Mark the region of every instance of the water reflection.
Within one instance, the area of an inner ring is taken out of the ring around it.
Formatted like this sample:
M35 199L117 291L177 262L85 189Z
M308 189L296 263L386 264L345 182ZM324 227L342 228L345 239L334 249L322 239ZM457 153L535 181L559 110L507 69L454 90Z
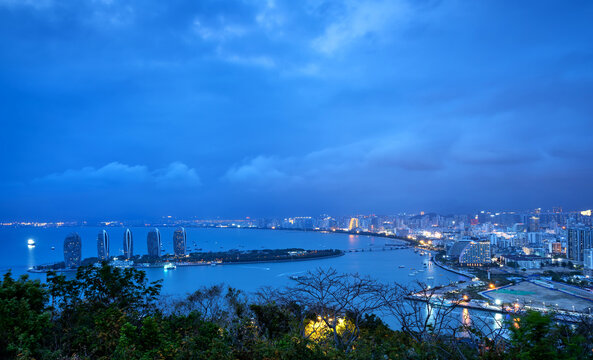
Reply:
M355 235L349 235L348 237L348 241L350 245L354 245L358 243L359 241L359 236Z
M462 324L465 326L470 326L471 324L471 320L469 312L470 311L466 308L464 308L462 312Z
M31 268L36 265L35 258L35 245L28 245L28 259L27 264L28 268Z
M493 322L494 320L493 327L496 330L502 328L503 322L503 315L499 313L497 313L494 315Z

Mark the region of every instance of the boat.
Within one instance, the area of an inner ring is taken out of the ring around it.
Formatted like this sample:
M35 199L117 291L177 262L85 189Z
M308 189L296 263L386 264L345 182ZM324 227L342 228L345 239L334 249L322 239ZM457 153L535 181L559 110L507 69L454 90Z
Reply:
M400 265L399 268L405 268L405 266L404 265Z
M53 246L52 245L51 250L55 250L55 246Z
M427 276L427 280L432 280L435 278L433 276L429 276L428 278Z
M176 269L176 265L172 263L168 263L164 265L164 270L171 270Z
M36 246L36 244L34 240L32 239L28 239L28 243L27 241L29 247L31 247L31 248Z

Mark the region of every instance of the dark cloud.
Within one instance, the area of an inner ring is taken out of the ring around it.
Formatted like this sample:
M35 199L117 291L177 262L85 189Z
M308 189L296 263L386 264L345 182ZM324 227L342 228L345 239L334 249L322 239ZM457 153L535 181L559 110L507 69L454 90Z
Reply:
M576 208L593 195L587 180L592 174L593 62L590 43L593 7L590 3L488 2L349 0L345 1L225 0L193 1L28 1L0 0L0 160L2 164L0 218L68 216L72 217L155 216L164 214L219 216L310 214L321 212L390 212L431 209L448 212L488 207L529 208L550 204Z

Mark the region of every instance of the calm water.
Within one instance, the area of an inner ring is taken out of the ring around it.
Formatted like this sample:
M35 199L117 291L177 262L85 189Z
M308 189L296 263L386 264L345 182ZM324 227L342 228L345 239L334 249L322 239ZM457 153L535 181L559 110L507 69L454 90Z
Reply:
M364 252L348 253L341 257L317 260L295 262L179 267L175 270L165 271L161 268L144 269L151 280L163 279L163 295L179 296L191 292L202 286L224 283L251 293L263 286L281 287L292 283L288 276L301 274L319 267L325 268L332 267L341 272L365 274L384 282L396 282L410 285L418 279L432 286L467 279L432 265L425 268L423 264L428 258L410 249L387 251L381 251L391 240L379 237L312 232L216 228L186 228L189 247L197 247L205 251L242 250L284 248L294 247L308 249L365 249ZM0 228L0 274L12 269L13 274L26 274L29 267L63 260L63 240L69 232L76 232L81 236L83 258L97 255L96 240L98 232L103 228L87 227L73 228ZM122 249L124 228L106 228L110 236L110 255L118 255L123 253ZM132 228L134 243L134 254L145 254L147 250L146 238L150 228ZM160 228L165 253L173 253L173 228ZM471 319L481 319L496 326L492 314L471 311ZM469 318L467 310L457 309L454 316L465 323ZM45 274L29 273L29 277L44 280ZM36 241L36 247L29 248L26 241L31 238ZM423 271L411 276L412 268ZM392 319L387 319L392 326L397 326Z
M183 267L168 272L158 268L146 269L151 280L163 279L163 293L175 295L190 292L201 286L222 283L248 291L253 291L262 286L283 286L291 283L289 276L302 273L318 267L333 267L339 271L369 275L381 281L408 283L418 279L431 284L449 283L462 277L434 266L422 267L426 257L409 250L382 251L386 243L393 240L377 237L311 232L216 228L187 228L188 246L202 248L202 251L218 251L234 249L245 250L295 247L309 249L365 249L365 252L350 253L337 258L296 262ZM78 228L0 228L0 240L3 250L0 254L0 271L12 270L16 274L23 274L31 266L63 260L63 240L69 232L78 232L82 239L83 258L97 255L96 238L101 228L82 227ZM150 228L132 228L135 254L145 254L147 250L146 238ZM107 228L110 238L110 253L114 255L121 254L124 228ZM173 249L173 228L160 228L165 252L171 253ZM30 237L36 241L36 247L28 248L27 241ZM411 268L426 270L410 277ZM33 278L45 279L45 274L30 274Z

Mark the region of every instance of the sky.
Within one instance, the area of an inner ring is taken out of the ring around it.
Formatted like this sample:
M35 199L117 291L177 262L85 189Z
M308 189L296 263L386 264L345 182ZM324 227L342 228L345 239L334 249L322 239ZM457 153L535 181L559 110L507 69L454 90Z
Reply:
M147 218L166 215L233 218L368 213L388 214L419 211L458 213L490 209L526 209L557 206L578 210L592 207L593 188L593 1L419 0L175 0L0 0L0 220Z

